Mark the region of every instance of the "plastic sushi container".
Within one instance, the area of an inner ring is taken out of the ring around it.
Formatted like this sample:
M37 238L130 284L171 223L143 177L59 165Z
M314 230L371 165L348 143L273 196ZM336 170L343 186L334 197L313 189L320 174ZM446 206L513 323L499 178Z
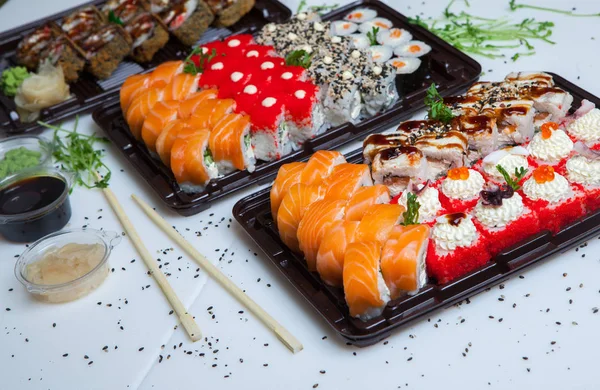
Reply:
M351 316L347 307L342 289L329 286L323 282L317 273L309 271L303 255L292 252L281 240L271 214L270 188L262 190L239 201L233 208L233 215L259 247L265 252L266 256L260 257L272 263L333 329L339 335L356 346L363 347L374 344L387 337L394 331L399 331L403 325L429 314L435 310L455 304L497 284L514 274L557 253L563 252L584 242L600 233L600 211L585 216L553 235L550 231L544 231L502 251L486 264L470 273L445 284L428 283L414 295L407 295L391 301L379 316L364 322ZM574 96L573 107L579 107L582 100L586 99L600 107L600 99L557 75L551 73L557 86ZM363 163L363 154L361 149L353 152L346 156L347 163Z
M121 62L111 76L103 80L99 80L88 72L82 72L76 82L69 84L72 98L58 104L42 110L39 120L48 123L57 123L83 113L91 112L112 98L118 96L119 88L126 78L134 74L148 72L163 62L185 58L190 48L176 39L169 39L165 46L154 55L151 61L143 63L135 62L129 57ZM241 19L231 26L226 28L211 26L202 35L199 42L207 42L233 34L246 33L251 33L258 30L267 23L283 22L291 16L291 11L277 0L256 0L256 6ZM101 10L108 0L95 0L13 29L0 34L0 74L4 69L17 65L16 52L19 42L28 34L45 25L54 24L79 9L92 5ZM36 123L24 123L20 121L14 101L0 92L0 129L9 134L18 134L43 129Z
M409 32L414 39L425 42L432 50L427 56L427 61L423 61L415 77L396 77L396 85L402 96L397 103L388 109L374 116L355 123L344 123L306 142L301 149L291 153L276 161L256 163L255 172L236 171L210 181L203 191L195 193L187 193L179 186L169 168L153 157L144 145L133 137L123 117L118 99L110 102L94 112L93 118L124 156L137 170L144 180L149 183L158 197L170 208L182 215L189 216L209 208L211 203L242 188L252 185L269 183L275 176L280 166L293 161L306 160L317 150L336 148L372 133L384 130L424 108L423 101L428 87L435 82L441 95L446 96L461 92L478 79L481 72L481 66L474 60L423 28L409 23L408 18L378 0L360 0L327 14L321 18L326 21L343 20L345 16L356 9L367 8L374 10L380 17L392 22L395 27Z

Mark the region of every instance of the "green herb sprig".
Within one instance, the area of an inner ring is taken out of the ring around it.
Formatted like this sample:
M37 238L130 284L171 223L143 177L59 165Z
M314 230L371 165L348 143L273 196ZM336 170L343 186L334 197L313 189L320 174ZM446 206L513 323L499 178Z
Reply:
M124 24L124 23L120 17L116 16L116 15L113 10L110 10L108 16L108 20L111 24L112 23L123 26Z
M527 174L528 170L522 167L516 168L514 173L515 179L513 179L509 173L500 165L496 165L496 169L500 172L503 177L505 181L512 189L516 191L522 187L517 183Z
M419 221L419 214L420 204L417 199L418 199L417 195L416 195L408 191L407 198L407 207L406 211L402 214L403 218L403 222L400 224L405 226L419 224L418 219Z
M189 74L196 75L199 73L203 73L205 65L213 59L217 54L217 52L215 48L212 49L210 53L203 53L202 47L195 47L192 51L186 58L184 61L184 72ZM191 59L195 55L199 55L199 63L198 65Z
M100 143L108 143L107 139L103 137L99 137L94 134L90 135L85 135L77 132L78 118L76 118L73 131L68 130L58 126L54 126L41 121L37 124L55 131L49 146L55 160L62 168L75 174L75 184L89 189L94 188L107 188L111 177L111 171L108 167L102 160L103 154L102 150L94 149L95 144ZM97 173L103 173L103 177L98 179ZM62 133L67 134L63 139L58 135Z
M301 0L297 9L296 14L301 13L304 8L306 7L307 3L307 1L305 0Z
M534 47L529 41L540 40L550 44L555 44L550 38L555 23L547 21L537 21L531 17L516 23L506 18L485 18L470 14L463 11L456 13L450 10L457 0L451 0L443 12L443 17L439 19L423 19L418 16L414 18L409 18L410 22L429 30L461 51L493 59L506 57L505 50L512 49L526 48L528 52L513 56L515 60L524 55L531 55L535 53ZM465 0L466 7L471 6Z
M429 107L428 115L429 119L436 120L444 123L448 123L454 118L454 114L452 113L451 109L444 104L443 99L437 90L434 83L427 89L426 96L424 101L425 105Z
M577 14L570 10L564 10L546 7L537 6L526 4L517 4L515 0L509 0L509 6L512 11L519 9L526 9L524 8L530 9L550 12L562 14L575 17L600 17L600 13L586 14Z
M369 39L370 45L371 46L379 45L378 41L377 40L377 36L380 30L380 28L374 26L371 31L367 32L367 38Z
M291 52L287 55L285 59L286 65L291 66L299 66L303 67L307 69L310 67L312 59L312 55L307 52L308 51L302 50L296 50Z
M322 5L310 6L309 9L312 12L322 15L339 7L339 4L335 3L337 4L329 5Z

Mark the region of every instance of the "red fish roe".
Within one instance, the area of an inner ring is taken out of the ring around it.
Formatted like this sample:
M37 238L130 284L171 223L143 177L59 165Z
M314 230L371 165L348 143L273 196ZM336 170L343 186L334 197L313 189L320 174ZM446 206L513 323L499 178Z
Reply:
M486 241L481 237L468 247L460 247L450 252L444 252L436 247L434 240L430 240L426 259L428 275L436 280L441 284L449 282L463 276L472 271L488 263L492 256L488 251Z

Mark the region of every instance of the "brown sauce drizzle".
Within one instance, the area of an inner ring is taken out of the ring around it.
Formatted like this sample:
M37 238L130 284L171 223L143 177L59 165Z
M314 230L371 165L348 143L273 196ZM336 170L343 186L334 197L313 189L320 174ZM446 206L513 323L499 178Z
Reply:
M449 224L453 226L459 226L463 219L467 217L465 213L454 213L452 214L448 214L447 213L446 218Z

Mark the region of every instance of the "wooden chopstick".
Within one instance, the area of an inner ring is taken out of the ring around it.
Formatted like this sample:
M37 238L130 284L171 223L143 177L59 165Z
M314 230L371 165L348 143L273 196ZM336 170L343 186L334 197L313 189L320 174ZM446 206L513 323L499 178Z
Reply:
M268 327L288 349L294 353L301 351L304 347L296 338L247 295L214 265L200 253L155 211L147 204L135 195L131 196L149 217L170 237L180 245L211 277L215 279L233 296L244 305Z
M129 237L148 268L175 312L178 316L181 323L187 332L190 339L194 342L200 340L202 337L201 331L194 319L187 311L185 307L179 299L169 283L165 276L159 268L157 263L143 243L133 225L123 209L115 195L110 188L103 188L102 190L105 196Z

